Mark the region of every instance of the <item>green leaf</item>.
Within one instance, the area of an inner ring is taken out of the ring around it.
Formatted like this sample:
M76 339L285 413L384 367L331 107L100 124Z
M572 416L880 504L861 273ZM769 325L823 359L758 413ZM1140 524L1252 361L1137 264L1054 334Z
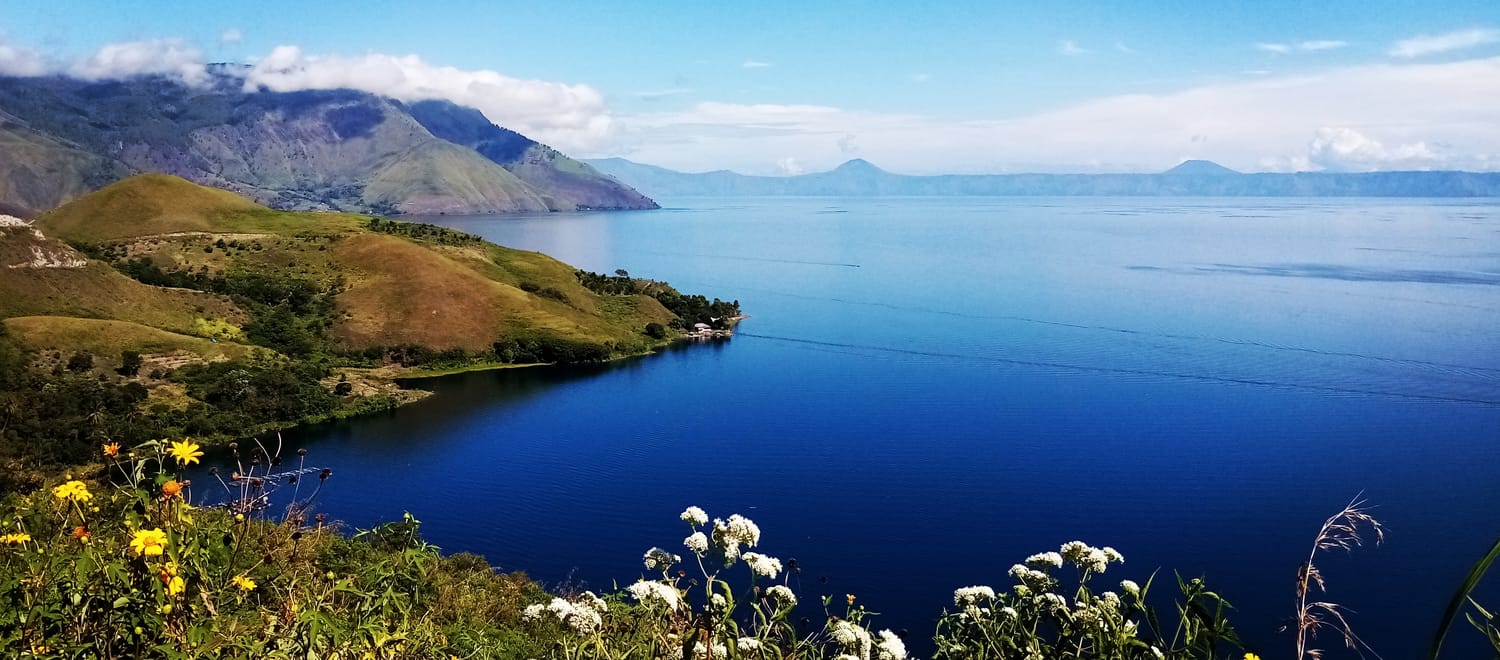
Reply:
M1490 549L1470 570L1458 587L1444 612L1427 656L1427 660L1437 660L1446 635L1454 620L1471 593L1487 572L1496 559L1500 557L1500 538Z

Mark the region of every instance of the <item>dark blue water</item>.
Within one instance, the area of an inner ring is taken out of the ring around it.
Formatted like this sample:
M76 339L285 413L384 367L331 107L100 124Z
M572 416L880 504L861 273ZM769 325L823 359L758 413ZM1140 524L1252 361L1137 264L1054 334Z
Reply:
M740 301L751 317L733 340L599 368L506 370L427 382L439 396L392 413L308 431L309 456L338 470L320 508L361 527L413 512L432 542L553 583L571 579L602 588L640 576L639 557L652 544L676 547L684 533L675 516L689 504L719 516L740 512L760 523L767 553L801 561L804 602L816 593L855 594L888 625L924 638L956 586L1008 583L1010 564L1073 539L1120 548L1128 561L1105 584L1162 571L1160 592L1170 592L1171 570L1202 576L1240 608L1231 618L1249 639L1278 657L1291 654L1291 639L1274 632L1292 612L1293 578L1321 521L1362 492L1391 530L1385 546L1325 560L1331 600L1350 606L1357 631L1386 658L1414 657L1424 649L1443 604L1467 566L1500 534L1500 338L1500 207L1485 203L1347 200L1018 199L669 200L663 212L431 219L511 246L542 251L583 268L666 279L683 290Z

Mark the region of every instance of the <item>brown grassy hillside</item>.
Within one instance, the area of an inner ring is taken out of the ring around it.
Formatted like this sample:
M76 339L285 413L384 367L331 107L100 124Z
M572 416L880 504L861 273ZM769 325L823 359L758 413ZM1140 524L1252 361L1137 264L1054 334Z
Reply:
M75 242L90 244L119 260L145 259L163 271L222 277L261 276L305 283L334 297L328 339L337 347L349 349L418 345L438 350L484 351L503 338L555 338L604 346L616 353L635 353L655 344L641 334L647 323L668 324L674 317L654 299L644 296L600 296L579 285L572 267L544 255L495 246L464 235L449 241L371 231L369 218L347 214L279 212L260 207L232 193L205 188L176 177L152 174L132 177L45 214L36 224L46 231ZM198 317L241 319L226 300L198 292L142 285L103 264L91 263L68 278L36 278L34 283L8 276L14 299L0 313L122 319L176 332L203 334Z

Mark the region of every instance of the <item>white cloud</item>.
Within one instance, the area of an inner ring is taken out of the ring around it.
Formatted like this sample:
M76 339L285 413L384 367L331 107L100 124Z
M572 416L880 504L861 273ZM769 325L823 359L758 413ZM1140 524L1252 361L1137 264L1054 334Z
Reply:
M1060 40L1057 45L1057 52L1062 55L1069 56L1078 56L1091 53L1093 51L1080 47L1074 40Z
M1397 41L1388 53L1394 57L1407 59L1473 48L1478 46L1500 42L1500 30L1488 28L1475 28L1434 35L1422 35Z
M237 28L230 28L223 31L219 38L220 43L226 45L235 45L240 44L243 40L243 32Z
M1299 49L1305 51L1318 51L1338 49L1348 46L1348 42L1339 40L1311 40L1301 42L1298 46Z
M443 99L480 110L493 122L566 151L588 151L603 144L609 137L614 123L601 93L590 86L514 78L489 70L467 70L431 64L414 55L398 56L375 53L355 57L308 55L295 46L279 46L249 69L245 84L248 90L263 88L273 91L348 88L375 93L406 101Z
M742 63L742 68L748 69L765 68L773 66L773 64L769 62L757 60L747 60Z
M727 167L747 172L777 173L765 166L791 155L805 170L827 170L850 157L842 145L859 144L859 155L890 169L910 173L1034 171L1161 171L1177 163L1186 151L1242 171L1329 168L1360 169L1393 167L1500 169L1500 79L1500 57L1456 62L1339 67L1305 75L1273 75L1198 86L1170 93L1117 95L1027 116L961 121L910 114L878 113L815 105L701 103L680 111L620 116L620 151L640 161L694 172ZM1382 146L1377 151L1338 129L1346 129Z
M0 43L0 75L25 77L45 75L53 69L52 64L39 52L23 47Z
M1418 170L1431 169L1442 164L1439 155L1423 141L1389 148L1357 131L1346 127L1325 127L1318 130L1308 147L1308 160L1313 166L1330 171L1365 171L1399 169L1404 170Z
M1262 42L1254 44L1254 48L1260 51L1276 55L1285 55L1295 51L1313 52L1337 49L1347 47L1349 42L1338 40L1308 40L1297 43Z
M1119 52L1125 54L1137 54L1139 51L1129 46L1123 42L1115 42L1115 49Z
M67 70L70 75L87 80L119 79L140 75L163 75L177 78L189 85L201 85L209 80L202 52L182 39L155 39L107 44L91 55L73 63Z
M776 165L780 172L787 175L797 175L805 172L804 168L799 164L795 158L791 157L786 157L777 161Z

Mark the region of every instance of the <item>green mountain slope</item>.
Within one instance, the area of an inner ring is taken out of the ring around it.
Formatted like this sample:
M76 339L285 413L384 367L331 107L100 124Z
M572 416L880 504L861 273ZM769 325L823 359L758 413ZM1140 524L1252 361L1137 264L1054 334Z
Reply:
M469 147L537 189L545 191L554 206L585 210L658 208L655 202L626 185L583 162L572 159L551 148L510 130L494 125L479 111L444 101L424 101L409 105L410 114L434 135L447 141Z
M52 236L87 246L129 272L182 285L177 288L145 287L154 291L180 291L182 286L231 291L237 278L272 278L282 287L288 282L327 297L326 340L333 349L356 350L414 345L433 350L485 351L502 339L552 339L592 344L611 354L637 353L659 343L641 334L647 323L671 323L673 315L648 296L601 296L581 286L572 267L539 254L502 248L458 232L339 213L302 213L268 210L226 191L209 189L166 174L138 175L64 205L40 217L35 228ZM45 304L28 304L29 296L17 291L16 314L60 314ZM143 286L100 263L91 262L81 270ZM85 315L100 318L123 318L100 312Z
M608 177L578 173L589 168L562 156L532 157L514 169L477 151L472 144L433 135L402 103L352 90L246 93L230 69L219 69L211 88L192 88L156 76L117 81L88 82L59 77L35 78L0 77L0 148L0 204L27 216L138 171L173 174L203 184L235 191L261 204L284 210L339 210L386 213L499 213L600 208L655 208L654 203ZM555 154L550 149L519 136L534 153ZM470 111L491 131L501 131L476 111Z

